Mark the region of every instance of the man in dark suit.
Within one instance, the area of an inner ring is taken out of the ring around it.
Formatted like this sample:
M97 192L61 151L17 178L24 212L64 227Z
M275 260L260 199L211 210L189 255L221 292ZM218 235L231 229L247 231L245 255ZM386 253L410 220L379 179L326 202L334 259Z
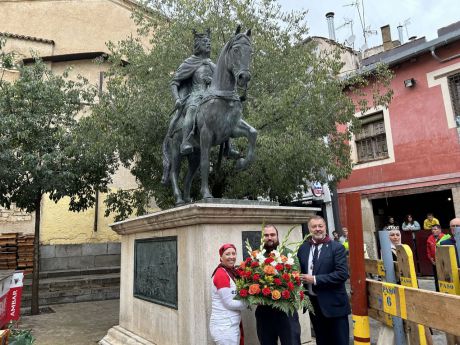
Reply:
M351 311L349 302L345 287L345 283L349 276L345 249L342 244L330 239L326 231L326 224L323 218L319 216L314 216L308 221L308 226L311 237L301 245L297 254L299 259L302 273L300 277L308 291L309 297L314 309L314 314L310 312L310 318L315 332L317 345L349 345L349 334L348 315Z
M267 305L259 305L256 309L255 313L256 321L257 333L260 345L278 345L278 338L280 341L281 345L301 345L301 340L300 338L301 332L299 320L297 311L292 315ZM278 232L277 228L271 224L267 224L264 228L263 239L264 243L265 255L268 256L270 252L276 249L279 245Z

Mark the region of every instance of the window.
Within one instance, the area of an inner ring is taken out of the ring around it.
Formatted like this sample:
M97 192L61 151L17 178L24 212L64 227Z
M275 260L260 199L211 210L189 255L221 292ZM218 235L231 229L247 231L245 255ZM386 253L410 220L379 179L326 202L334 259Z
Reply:
M451 98L452 106L457 127L460 127L460 73L448 77L448 82L449 90Z
M365 117L361 119L361 123L362 127L360 132L356 134L355 139L358 163L362 163L382 159L389 157L383 112L379 112Z

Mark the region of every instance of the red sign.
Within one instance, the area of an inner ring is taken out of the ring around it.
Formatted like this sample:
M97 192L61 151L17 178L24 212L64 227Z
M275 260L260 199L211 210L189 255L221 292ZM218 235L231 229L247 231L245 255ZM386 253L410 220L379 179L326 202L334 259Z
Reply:
M18 320L20 315L21 298L22 294L23 284L24 272L18 271L13 274L12 284L8 293L8 302L7 306L8 314L8 322L11 320Z
M2 328L9 322L8 315L7 299L11 281L11 276L8 276L8 279L3 279L0 284L0 328Z

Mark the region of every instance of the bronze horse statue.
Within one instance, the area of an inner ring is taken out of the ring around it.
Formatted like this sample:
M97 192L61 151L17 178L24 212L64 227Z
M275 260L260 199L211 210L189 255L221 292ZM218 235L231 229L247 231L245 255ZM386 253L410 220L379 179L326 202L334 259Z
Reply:
M239 25L234 35L225 45L221 51L211 83L204 95L198 108L191 142L194 148L193 152L187 155L188 163L188 170L185 179L183 197L178 184L178 179L182 156L179 149L182 139L181 121L178 121L172 131L168 131L163 143L163 172L162 183L167 184L171 182L177 206L191 201L190 192L193 178L199 166L201 173L201 194L204 199L212 197L208 181L210 164L209 160L211 147L218 145L222 145L231 138L246 137L248 141L248 148L245 157L237 159L236 166L238 170L246 169L255 157L255 147L257 135L257 131L242 119L242 103L237 91L237 85L245 90L251 77L249 70L252 52L251 29L244 33L240 33L241 29Z

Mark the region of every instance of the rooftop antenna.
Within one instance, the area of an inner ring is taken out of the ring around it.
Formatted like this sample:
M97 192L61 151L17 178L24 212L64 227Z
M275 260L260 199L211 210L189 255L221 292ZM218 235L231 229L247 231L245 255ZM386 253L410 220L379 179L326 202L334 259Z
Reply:
M351 46L354 50L354 42L356 38L353 31L353 19L348 18L344 18L344 23L336 28L336 30L339 30L344 27L349 26L350 26L351 35L344 41L344 44Z
M367 37L369 34L373 34L372 30L370 30L370 27L366 27L365 18L364 4L364 0L358 1L360 0L355 0L348 4L344 5L344 7L348 6L352 6L356 8L360 21L362 33L364 40L366 46L367 44ZM360 6L362 9L362 14L360 8Z

